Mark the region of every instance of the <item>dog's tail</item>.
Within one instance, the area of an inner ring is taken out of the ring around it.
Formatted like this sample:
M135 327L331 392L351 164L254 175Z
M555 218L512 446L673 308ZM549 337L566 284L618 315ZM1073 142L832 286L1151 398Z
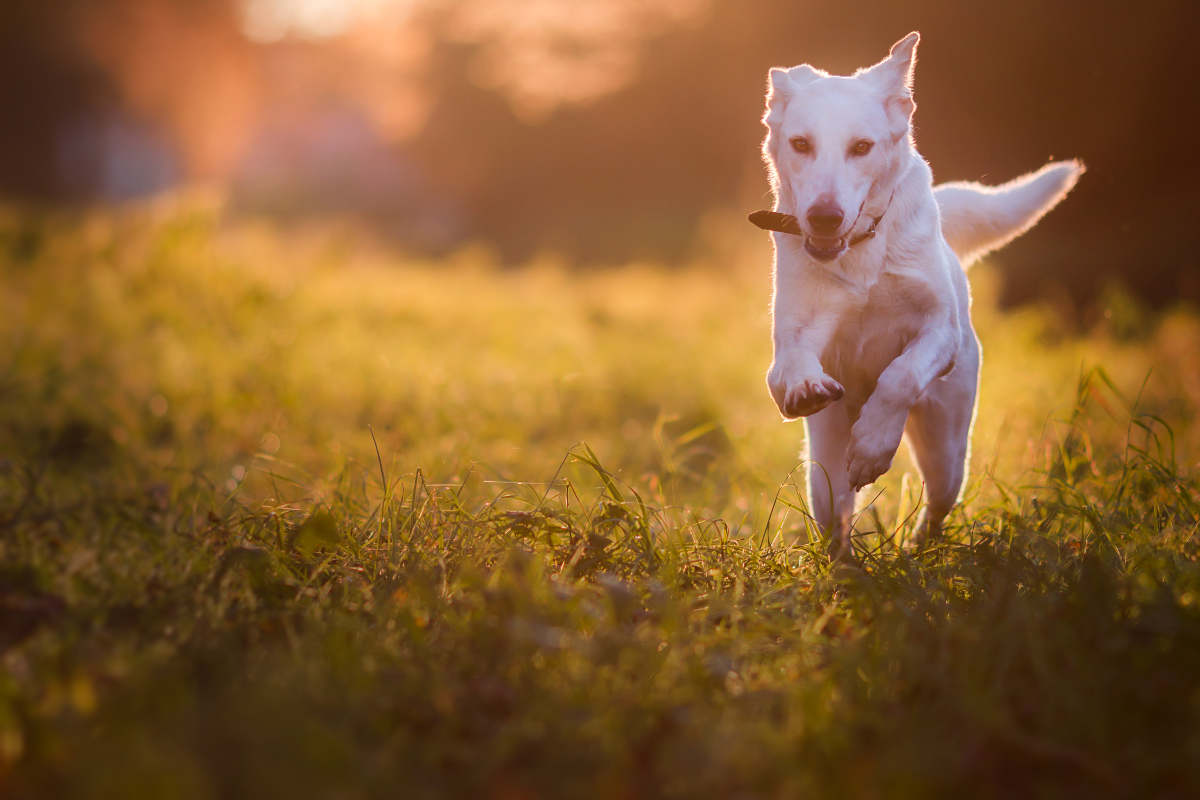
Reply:
M935 187L934 194L940 210L943 233L948 243L960 259L964 268L985 254L999 248L1032 227L1042 216L1059 203L1075 184L1085 169L1081 161L1069 160L1050 164L1035 172L1025 175L999 186L991 187L977 183L953 182Z

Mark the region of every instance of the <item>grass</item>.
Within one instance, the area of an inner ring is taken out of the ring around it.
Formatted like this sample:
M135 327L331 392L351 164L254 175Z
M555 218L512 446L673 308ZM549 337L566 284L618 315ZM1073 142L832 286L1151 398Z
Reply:
M71 218L11 212L0 221L0 334L6 343L0 377L0 795L8 797L963 797L1184 797L1200 792L1200 540L1200 486L1193 468L1200 439L1200 318L1185 308L1153 317L1115 289L1095 330L1076 336L1043 310L998 313L992 272L972 273L985 364L971 485L943 546L919 556L904 550L921 487L903 454L856 521L862 567L830 565L806 518L796 484L801 428L780 424L761 381L769 356L764 242L730 233L709 243L687 269L634 265L580 274L546 260L514 271L496 268L482 249L430 264L377 251L347 229L285 234L250 222L224 223L204 204L184 203Z

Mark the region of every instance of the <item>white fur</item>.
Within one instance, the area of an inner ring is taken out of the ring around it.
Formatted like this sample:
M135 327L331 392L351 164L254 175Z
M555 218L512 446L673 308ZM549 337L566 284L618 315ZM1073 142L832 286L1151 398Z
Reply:
M879 478L888 468L905 435L926 485L922 535L937 535L965 480L981 356L969 314L969 288L962 265L1024 232L1067 193L1083 169L1079 162L1061 162L996 188L958 182L933 189L931 169L915 150L911 135L912 79L918 35L913 33L895 45L887 59L850 77L834 77L808 66L771 70L765 123L769 131L763 147L776 197L775 210L796 216L807 236L774 233L773 362L766 378L771 393L785 419L805 417L809 447L809 498L815 518L840 548L846 545L856 492ZM821 218L808 215L833 208L845 213L836 231L815 229ZM881 214L875 237L848 247Z
M1076 183L1084 168L1081 162L1073 160L1053 163L998 187L987 187L977 183L957 182L942 184L933 189L941 213L943 234L965 267L992 250L997 249L1031 228L1043 215L1060 202Z

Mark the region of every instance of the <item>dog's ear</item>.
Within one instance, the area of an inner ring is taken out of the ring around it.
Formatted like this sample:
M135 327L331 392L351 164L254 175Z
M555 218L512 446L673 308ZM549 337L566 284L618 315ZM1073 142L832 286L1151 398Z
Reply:
M919 33L913 32L892 46L889 57L879 63L856 74L860 78L872 85L883 94L895 138L899 139L907 133L915 107L912 97L913 74L916 58L916 49L920 39Z
M826 74L808 65L804 64L789 69L772 68L769 73L769 84L767 98L767 109L763 121L769 127L778 123L788 100L798 91L816 79Z
M764 124L772 128L779 123L784 107L794 91L787 70L780 68L772 68L769 73L768 88L766 100L766 109L763 119Z

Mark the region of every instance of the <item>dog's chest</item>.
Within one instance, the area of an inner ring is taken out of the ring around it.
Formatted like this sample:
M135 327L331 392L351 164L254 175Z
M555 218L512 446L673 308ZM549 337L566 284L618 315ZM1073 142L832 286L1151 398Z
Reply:
M881 374L903 351L920 330L931 310L930 293L920 282L885 272L866 292L848 294L843 313L829 345L821 359L823 368L845 388L847 404L860 407L872 393Z

